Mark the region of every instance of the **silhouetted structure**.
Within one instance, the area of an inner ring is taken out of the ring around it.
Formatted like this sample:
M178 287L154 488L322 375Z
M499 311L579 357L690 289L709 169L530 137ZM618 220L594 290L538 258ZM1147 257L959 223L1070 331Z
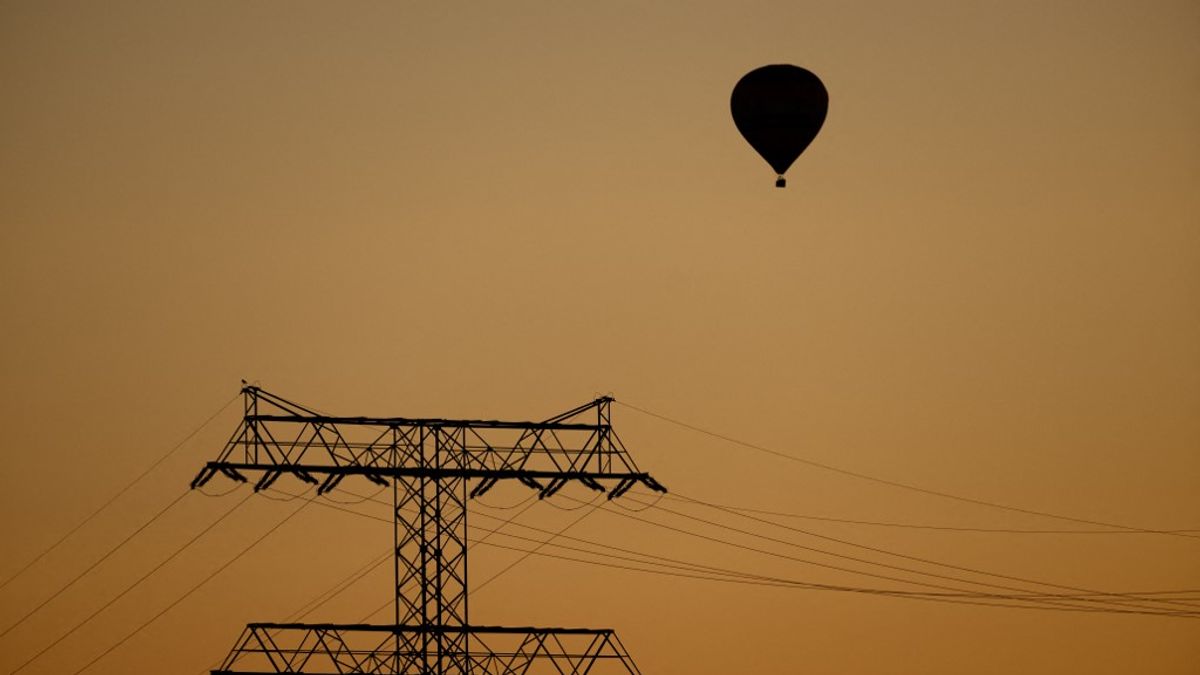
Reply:
M761 67L749 72L738 81L731 95L731 112L736 126L745 139L768 163L778 174L776 187L786 187L786 181L783 175L800 154L807 148L822 127L828 111L828 93L820 79L810 71L793 65L776 64Z
M255 491L267 488L286 472L318 487L319 495L334 490L346 476L359 476L393 490L395 610L393 625L250 623L216 673L333 673L410 674L573 673L640 672L612 630L479 626L469 624L466 532L468 499L483 494L501 480L516 480L539 492L539 499L551 496L571 480L604 492L609 482L608 499L618 498L638 482L657 492L666 490L647 473L639 471L610 425L610 398L603 397L542 422L356 417L338 417L322 414L251 386L245 386L243 420L217 460L207 463L190 485L197 489L219 473L242 483L256 474Z

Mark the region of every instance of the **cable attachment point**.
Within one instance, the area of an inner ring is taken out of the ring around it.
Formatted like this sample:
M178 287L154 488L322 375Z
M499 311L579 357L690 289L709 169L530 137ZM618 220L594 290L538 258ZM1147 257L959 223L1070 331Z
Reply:
M517 480L524 485L532 489L541 491L544 487L540 482L533 478L528 476L519 476Z
M585 476L581 476L579 479L582 484L595 491L602 493L606 491L603 485L591 477Z
M664 493L664 494L668 492L667 488L656 481L655 479L648 475L644 475L640 477L641 482L650 489L657 492Z
M634 478L622 478L614 488L610 492L607 497L608 500L613 500L625 494L636 482Z
M332 491L341 481L345 476L345 474L329 474L317 489L317 494L322 495Z
M553 478L550 483L539 492L539 499L544 499L557 493L567 483L568 478Z
M258 492L269 487L282 475L282 471L276 470L272 470L264 472L264 473L254 487L254 491Z
M206 465L205 467L201 469L190 484L190 489L196 489L203 486L216 475L217 471L215 468Z
M469 497L473 499L482 495L492 488L498 481L498 478L494 477L486 477L469 492Z

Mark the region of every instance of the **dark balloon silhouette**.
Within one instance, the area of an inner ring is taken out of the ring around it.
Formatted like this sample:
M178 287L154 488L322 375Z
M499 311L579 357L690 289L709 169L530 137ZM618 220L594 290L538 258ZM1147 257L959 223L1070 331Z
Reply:
M821 80L808 70L792 65L779 64L760 67L744 75L734 87L731 97L731 111L736 126L746 140L778 174L776 187L785 187L786 182L783 176L795 160L811 143L823 125L828 110L828 94Z

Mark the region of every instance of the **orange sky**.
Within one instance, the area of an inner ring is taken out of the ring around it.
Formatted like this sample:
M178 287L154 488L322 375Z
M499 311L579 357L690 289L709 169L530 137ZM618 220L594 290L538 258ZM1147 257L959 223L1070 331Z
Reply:
M545 417L603 394L734 437L846 469L989 501L1154 529L1200 527L1200 8L1193 2L1058 2L656 3L8 2L0 14L0 310L4 311L0 418L8 445L0 478L0 579L7 579L228 401L242 378L331 413L528 419ZM473 622L614 627L645 673L1195 673L1200 659L1194 619L1020 611L659 577L532 556L472 597ZM199 672L225 654L246 622L280 619L390 545L388 525L312 506L88 673ZM1071 528L1068 524L924 496L805 467L687 431L618 406L614 424L639 463L677 493L734 505L837 518L991 528ZM1200 589L1200 541L1155 535L1001 535L785 521L824 534L960 566L1111 591ZM0 593L0 630L7 628L183 491L236 425L234 405L81 532ZM258 496L121 601L21 673L72 673L191 587L295 507ZM92 574L0 640L0 671L11 671L155 565L241 498L191 495ZM741 139L728 116L728 92L746 70L778 61L805 66L823 78L832 99L826 126L777 191L772 172ZM885 583L670 534L599 511L569 533L622 547L789 578L866 586ZM387 598L388 577L378 574L349 589L311 620L354 621ZM555 529L578 517L567 499L530 509L527 523ZM482 546L472 552L472 578L486 578L520 554ZM502 485L478 511L507 518L523 489ZM732 539L732 535L653 510L640 515ZM817 545L798 533L740 523L798 544Z

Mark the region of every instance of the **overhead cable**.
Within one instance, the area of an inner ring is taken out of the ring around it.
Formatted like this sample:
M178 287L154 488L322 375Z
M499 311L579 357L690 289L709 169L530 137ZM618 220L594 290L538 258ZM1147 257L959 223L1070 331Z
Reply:
M176 452L193 437L206 427L238 398L238 394L227 401L214 413L184 437L164 454L159 457L138 475L73 527L7 579L0 583L1 590L61 545L77 532L85 526Z
M762 581L823 590L847 590L900 597L919 596L923 599L929 596L972 599L1013 600L1046 604L1052 608L1069 609L1073 611L1109 611L1126 614L1143 614L1181 616L1193 616L1195 612L1175 611L1165 608L1133 605L1131 609L1121 602L1103 599L1111 594L1101 592L1059 593L1028 592L1022 589L899 567L856 558L851 559L861 562L908 571L927 576L940 577L974 585L997 587L1016 592L1004 594L964 590L959 588L857 570L804 559L752 547L691 531L685 530L610 509L605 506L602 510L660 527L729 546L846 572L947 591L940 593L864 588L799 582L749 573L732 571L698 564L679 561L694 568L706 568L719 574ZM569 549L562 545L548 543L556 536L583 542L593 545L621 550L641 556L662 559L662 557L619 548L549 531L518 523L520 527L537 530L551 534L551 539L544 540L541 546L548 545ZM536 550L494 544L499 547L523 551L531 554L541 554ZM1133 601L1154 602L1162 600L1152 598L1134 597L1130 594L1123 594ZM350 513L383 521L383 518L339 508ZM386 608L386 603L365 617L363 622ZM589 554L622 559L622 557L593 551ZM505 532L504 536L530 541L534 540ZM818 552L837 556L838 554L814 548ZM1081 606L1070 602L1085 602L1094 604ZM547 553L548 557L564 557ZM783 543L790 543L783 540L774 540ZM383 504L383 500L372 500ZM571 500L581 504L581 500ZM490 533L486 528L478 528Z
M819 539L895 557L976 574L1043 586L1086 593L1092 596L1118 598L1125 600L1141 601L1143 598L1135 598L1126 594L1107 592L988 571L976 568L958 565L901 553L878 547L871 546L778 523L750 515L729 510L679 494L684 498L689 500L693 503L705 506L749 520L774 526L783 529ZM1156 602L1181 605L1196 610L1200 610L1200 606L1173 600L1152 600ZM660 507L658 510L679 515L686 518L691 516ZM998 584L997 588L1010 588ZM735 527L734 531L743 532ZM710 522L702 519L701 522Z
M861 570L803 558L787 554L728 541L720 538L694 531L672 526L618 510L602 507L606 512L692 537L782 559L827 569L946 591L963 592L964 589L925 581L921 581ZM814 548L744 531L714 523L708 522L708 524L788 545L865 564L877 566L980 586L998 587L1019 590L986 582L982 582L871 561L855 557ZM1063 605L1048 598L1053 598L1053 594L1046 594L1046 603Z
M0 639L29 619L43 608L77 583L156 521L187 496L189 491L185 490L148 520L78 574L68 582L60 587L51 595L29 611L13 624L0 633Z
M1008 511L1078 523L1149 534L1195 538L1200 536L1166 529L1151 529L1065 515L964 496L880 477L804 458L738 439L669 417L623 401L613 399L620 405L648 416L736 445L771 455L779 458L867 481L938 497Z
M156 614L145 621L132 631L103 651L82 667L75 671L72 675L78 675L86 670L139 633L186 599L238 560L299 513L310 503L306 501L232 557Z
M202 537L235 511L254 494L250 493L180 547L115 596L110 599L48 645L31 657L10 673L12 675L22 670L87 624L108 608L145 581L151 576L195 543Z
M1200 528L1160 530L1062 529L996 528L952 526L921 523L905 523L841 518L758 508L719 502L705 502L710 505L733 511L795 519L868 526L970 533L1024 534L1039 535L1127 535L1189 533L1200 533ZM690 500L677 495L631 490L630 493L638 496L686 502Z
M823 590L831 590L899 598L980 606L1089 613L1108 613L1193 618L1200 618L1195 615L1166 611L1123 609L1114 609L1099 607L1078 607L1058 603L1020 604L986 601L986 597L1006 601L1008 596L980 594L973 595L961 594L940 594L908 592L845 586L809 584L804 582L766 581L700 575L645 568L571 557L547 552L538 552L541 556L586 564L658 575L738 584ZM524 549L491 543L487 545L519 551Z

